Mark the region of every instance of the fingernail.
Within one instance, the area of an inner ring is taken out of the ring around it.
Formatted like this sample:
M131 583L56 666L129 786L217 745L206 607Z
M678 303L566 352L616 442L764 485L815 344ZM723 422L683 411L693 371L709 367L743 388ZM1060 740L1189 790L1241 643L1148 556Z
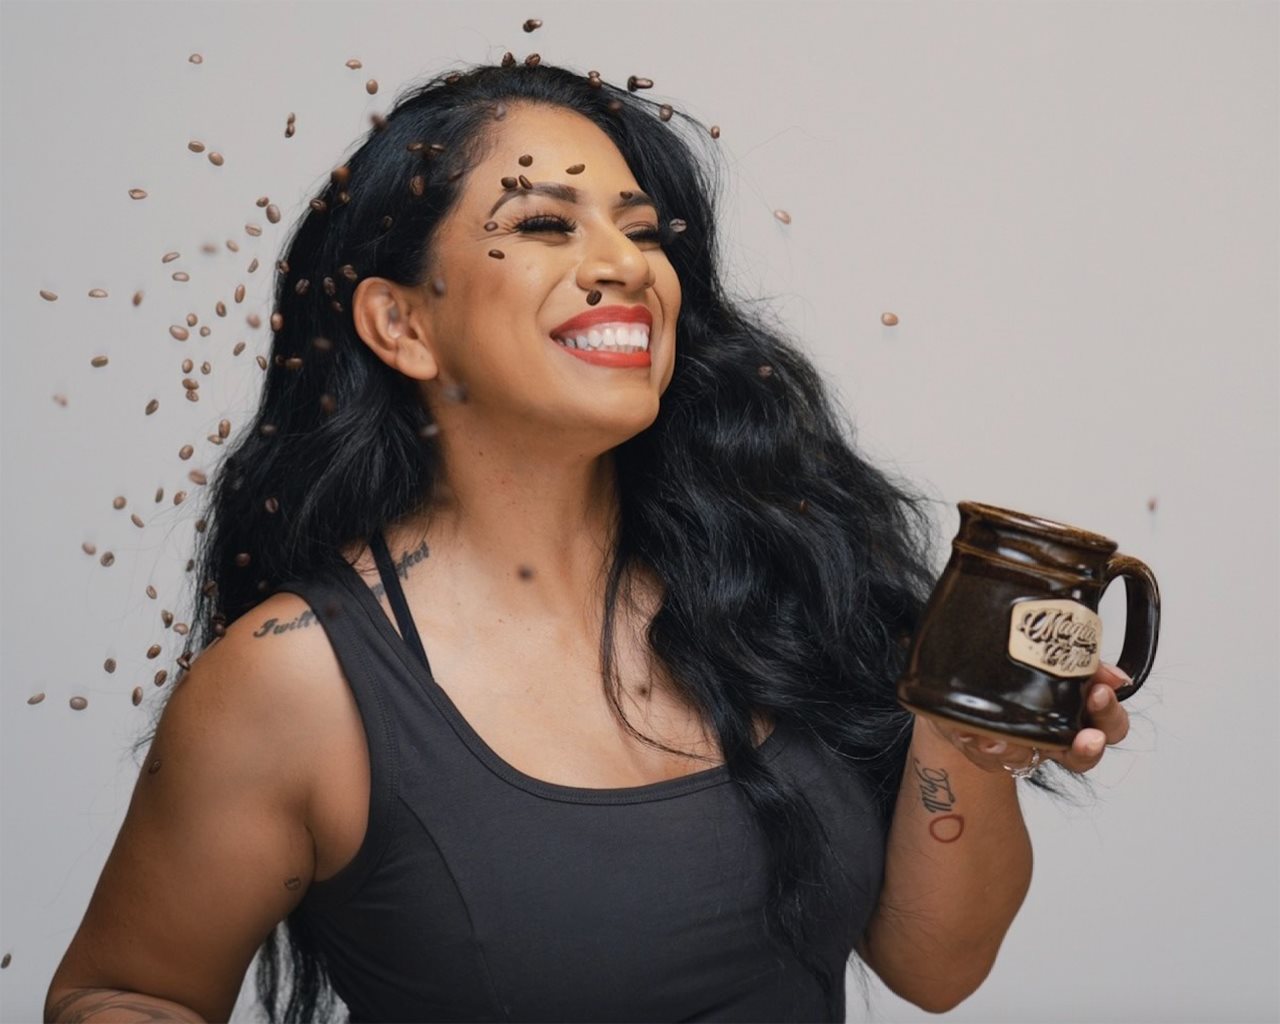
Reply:
M1123 670L1116 666L1112 666L1112 671L1128 683L1132 683L1132 679L1130 675Z
M1107 697L1106 686L1100 686L1095 689L1090 698L1090 707L1096 710L1101 709L1105 705Z
M1006 747L1006 743L999 741L995 741L987 740L982 745L982 749L989 753L999 753L1004 751Z

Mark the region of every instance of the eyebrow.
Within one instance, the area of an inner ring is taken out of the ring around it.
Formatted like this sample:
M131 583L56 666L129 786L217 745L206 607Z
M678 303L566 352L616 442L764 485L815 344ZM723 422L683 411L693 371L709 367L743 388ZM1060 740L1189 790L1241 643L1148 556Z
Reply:
M571 185L549 182L533 183L530 188L506 189L489 211L489 217L508 201L523 195L544 195L573 204L578 204L580 195L579 190ZM646 194L638 190L628 190L631 194L625 198L620 195L614 206L615 211L641 206L649 206L657 209L657 203Z

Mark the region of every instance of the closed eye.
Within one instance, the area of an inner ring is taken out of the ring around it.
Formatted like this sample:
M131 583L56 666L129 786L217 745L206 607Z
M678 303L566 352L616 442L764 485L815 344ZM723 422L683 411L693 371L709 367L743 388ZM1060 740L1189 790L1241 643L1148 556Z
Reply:
M539 214L519 220L513 225L514 229L523 233L537 233L547 231L570 232L576 229L577 223L557 215ZM655 226L631 233L627 237L635 242L650 241L662 243L663 239L660 229Z

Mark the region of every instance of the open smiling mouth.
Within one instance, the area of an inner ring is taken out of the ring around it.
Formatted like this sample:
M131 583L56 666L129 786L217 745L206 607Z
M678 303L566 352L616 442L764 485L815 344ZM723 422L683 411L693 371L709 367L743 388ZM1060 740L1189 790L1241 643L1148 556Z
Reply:
M649 329L644 324L619 322L615 323L604 323L586 330L576 331L562 338L552 335L552 340L559 348L585 362L598 366L618 368L634 368L649 367L651 363L648 347L649 343Z

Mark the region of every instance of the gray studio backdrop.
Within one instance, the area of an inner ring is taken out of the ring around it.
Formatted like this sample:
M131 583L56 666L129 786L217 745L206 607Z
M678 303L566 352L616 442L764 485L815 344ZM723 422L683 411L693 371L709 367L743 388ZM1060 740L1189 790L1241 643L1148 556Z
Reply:
M1133 731L1091 774L1101 799L1083 811L1023 792L1036 857L1032 889L983 988L948 1017L968 1022L1277 1020L1277 424L1277 8L1276 3L558 3L3 3L2 68L3 392L2 829L0 1013L6 1021L38 1020L47 984L84 911L125 811L139 767L127 750L161 693L150 680L181 653L182 637L162 628L158 608L174 606L199 508L170 502L192 467L213 468L220 450L203 440L225 415L238 431L261 383L254 356L268 350L271 268L287 228L370 122L411 79L513 50L624 82L631 73L655 79L651 93L719 127L731 174L724 210L732 281L739 294L766 297L836 386L866 452L937 498L939 533L950 540L962 498L1004 505L1104 532L1157 571L1165 607L1156 672L1129 705ZM1118 658L1125 604L1121 585L1103 599L1104 660ZM876 983L875 1020L932 1020ZM182 400L180 361L212 362L197 404ZM194 309L214 333L179 343L167 330ZM235 1019L257 1018L249 974ZM192 138L225 155L221 168L186 147ZM285 215L273 226L254 202L266 193ZM84 541L116 555L109 569L80 549ZM849 1019L865 1016L851 980Z

